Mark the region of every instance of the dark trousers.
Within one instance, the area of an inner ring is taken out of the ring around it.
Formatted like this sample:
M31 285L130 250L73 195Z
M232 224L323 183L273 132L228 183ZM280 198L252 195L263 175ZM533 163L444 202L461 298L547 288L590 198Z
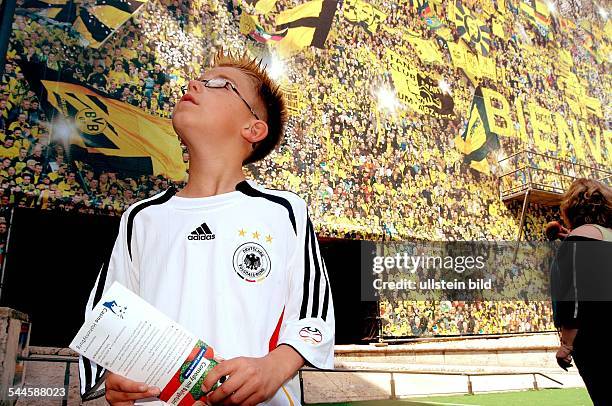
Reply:
M602 333L592 333L579 329L578 333L575 339L573 357L576 366L585 384L594 406L605 406L612 405L612 393L609 387L609 368L612 362L612 357L602 342Z

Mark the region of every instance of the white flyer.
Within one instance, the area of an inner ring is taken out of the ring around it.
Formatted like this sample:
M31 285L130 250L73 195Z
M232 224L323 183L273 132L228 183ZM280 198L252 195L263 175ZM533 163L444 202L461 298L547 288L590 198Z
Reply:
M114 373L161 389L159 399L172 405L187 406L205 398L201 385L206 375L217 363L214 359L214 350L210 347L120 283L115 281L95 306L91 315L78 332L69 347L97 364Z

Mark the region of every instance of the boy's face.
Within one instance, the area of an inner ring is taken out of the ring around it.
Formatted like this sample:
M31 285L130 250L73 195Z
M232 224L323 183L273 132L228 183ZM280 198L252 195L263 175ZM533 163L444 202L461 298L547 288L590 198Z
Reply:
M258 117L262 118L264 112L262 104L258 97L254 80L239 69L231 67L217 67L210 70L197 80L190 81L185 94L176 105L172 119L174 128L186 145L192 146L201 142L205 144L218 146L225 145L240 145L243 141L241 134L254 124L259 121L248 108L245 102L254 110ZM207 88L203 81L218 78L226 79L233 84L239 94L234 91L229 85L223 88ZM245 100L241 100L240 95Z

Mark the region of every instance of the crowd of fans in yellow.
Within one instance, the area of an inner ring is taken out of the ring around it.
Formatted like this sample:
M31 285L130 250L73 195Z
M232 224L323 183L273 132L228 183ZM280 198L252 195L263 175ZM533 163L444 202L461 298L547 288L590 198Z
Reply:
M461 69L454 67L448 49L439 41L443 63L423 62L409 40L410 35L437 42L440 34L429 25L411 2L368 1L388 16L373 34L345 19L340 5L324 49L308 48L281 62L274 58L274 48L254 42L239 32L240 8L237 1L199 0L150 0L98 49L84 47L65 31L21 15L15 17L6 68L0 79L0 193L2 205L117 215L135 201L156 194L172 183L159 174L128 178L111 169L98 173L85 163L71 161L67 147L53 135L52 118L41 107L41 95L30 86L19 66L27 62L43 63L46 77L68 77L157 116L169 118L181 94L181 86L201 72L219 48L251 52L283 66L278 76L279 81L297 91L285 141L271 158L247 168L248 175L269 187L294 190L307 200L315 228L320 236L360 239L465 240L515 240L518 224L516 209L501 202L497 177L505 168L491 164L491 174L478 172L466 165L453 140L466 129L474 91L478 85L493 88L508 100L535 101L550 111L567 116L571 109L562 99L563 91L557 84L556 60L560 49L568 51L573 61L573 73L584 81L588 95L598 98L604 108L603 117L587 116L588 124L607 130L610 117L610 91L609 58L599 61L584 43L585 32L579 23L587 20L594 26L608 27L593 3L560 1L556 13L575 23L575 28L563 29L556 18L551 21L551 35L544 35L513 8L520 0L485 2L473 0L462 3L490 26L495 19L490 9L507 8L502 25L503 37L493 34L490 55L504 75L497 80L468 78ZM549 304L522 302L443 303L437 302L408 303L400 299L382 304L381 311L388 335L483 333L552 329ZM414 67L442 83L453 98L455 119L446 120L422 114L401 105L389 108L380 97L381 89L393 89L393 81L385 61L386 49L402 49L402 54ZM526 238L541 239L543 226L556 213L537 207L528 214ZM448 31L447 40L458 40L457 26L445 15L451 0L432 0L429 5ZM501 150L492 153L491 159L538 146L513 137L501 137ZM588 153L580 163L609 170L609 164L598 163ZM530 163L539 168L561 170L534 156ZM291 0L277 0L276 11L296 5ZM516 110L510 109L514 127L520 126ZM543 182L556 182L555 177L542 171ZM525 131L530 136L534 130L526 115ZM570 144L570 160L577 161ZM182 159L188 163L189 155L185 149Z

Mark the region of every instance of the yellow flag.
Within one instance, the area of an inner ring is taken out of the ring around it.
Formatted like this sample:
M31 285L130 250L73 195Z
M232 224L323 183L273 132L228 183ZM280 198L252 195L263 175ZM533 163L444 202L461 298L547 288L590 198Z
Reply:
M465 50L463 46L461 46L461 40L458 44L451 42L447 43L449 51L452 61L454 68L463 68L465 65Z
M285 58L306 47L312 43L315 28L309 27L297 27L289 30L284 38L276 43L277 52L281 57Z
M455 1L454 14L454 22L457 28L457 34L467 42L473 48L479 53L485 56L488 55L491 43L491 30L488 25L472 14L472 12L459 1Z
M91 7L92 13L97 17L100 22L113 29L116 29L122 25L131 15L131 13L121 10L113 6L107 5L99 5Z
M422 62L427 62L443 64L442 56L437 47L437 44L432 40L426 40L416 37L406 35L405 38L413 47L419 56Z
M608 19L604 27L604 31L609 41L612 41L612 20Z
M250 33L254 30L256 29L257 25L255 20L254 17L245 12L242 12L239 23L239 29L240 33L246 35Z
M63 24L68 24L85 39L91 48L98 48L140 8L148 0L110 1L84 1L62 0L39 0L25 3L22 7L47 19L54 19Z
M481 77L486 77L497 81L497 72L494 58L485 57L480 55L479 54L478 59Z
M493 19L492 22L492 30L493 34L500 38L505 39L505 34L502 23L501 21L497 19Z
M499 140L496 134L491 132L488 122L484 100L482 94L482 90L479 86L475 92L467 127L463 133L454 138L455 148L465 155L464 162L469 162L471 167L481 172L488 174L490 173L487 157L492 151L499 148Z
M271 11L272 11L276 4L277 0L261 0L256 3L255 7L256 11L263 14L267 14Z
M78 136L70 141L86 150L91 161L100 160L122 172L161 175L174 180L183 180L185 176L185 169L182 159L182 150L170 120L147 114L138 108L114 99L104 97L89 89L75 84L42 80L42 82L47 91L49 102L66 117L74 120Z
M323 0L313 0L297 6L293 9L282 11L278 16L276 20L276 25L281 25L304 18L318 16L321 11Z
M299 115L304 107L304 103L301 96L299 89L297 85L286 83L281 84L281 89L285 97L287 104L287 109L290 115Z
M277 51L282 57L286 57L294 53L307 46L314 46L319 48L323 48L331 27L337 6L337 0L312 0L291 9L281 12L276 19L277 29L279 31L287 29L287 35L281 40L276 42Z
M367 2L360 0L346 0L343 5L343 16L348 20L352 22L364 25L369 33L374 33L378 30L378 26L386 20L387 14Z

